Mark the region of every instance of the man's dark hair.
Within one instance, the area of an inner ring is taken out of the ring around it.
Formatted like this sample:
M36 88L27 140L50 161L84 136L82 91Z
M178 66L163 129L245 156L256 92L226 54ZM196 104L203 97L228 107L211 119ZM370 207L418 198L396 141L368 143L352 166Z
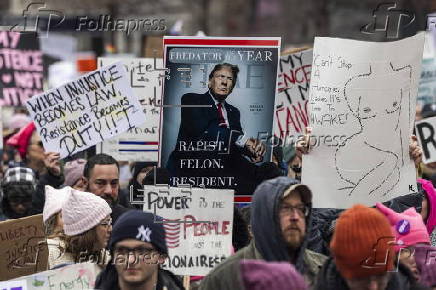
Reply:
M217 64L210 73L209 75L209 79L210 81L213 77L215 72L222 69L222 68L227 67L231 69L233 76L233 80L232 89L235 87L237 79L237 76L239 72L239 69L237 65L233 65L228 63L223 63L221 64Z
M118 162L111 156L106 154L101 153L103 154L98 154L91 157L90 157L85 165L83 174L85 178L89 179L92 169L97 165L110 165L115 164L117 167L119 172L119 166Z

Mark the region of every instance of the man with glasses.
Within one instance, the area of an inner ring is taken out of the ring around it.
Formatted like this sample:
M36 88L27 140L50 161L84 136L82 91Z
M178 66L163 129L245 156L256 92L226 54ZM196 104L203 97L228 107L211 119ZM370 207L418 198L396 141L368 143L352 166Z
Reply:
M219 265L203 279L199 289L205 290L224 289L240 289L239 262L244 259L264 260L270 262L290 262L304 276L309 285L313 286L317 274L326 259L325 256L306 249L307 239L307 233L309 232L312 194L309 188L295 180L287 177L279 177L264 182L257 187L252 200L251 209L251 227L254 238L248 246L242 249Z
M168 254L168 251L165 239L165 231L162 223L155 222L155 219L162 222L162 218L155 216L151 213L148 213L137 210L131 210L120 217L113 227L112 234L109 245L111 251L112 259L97 279L95 288L104 290L108 289L115 290L142 289L147 290L162 289L175 290L184 289L182 283L170 272L161 268Z

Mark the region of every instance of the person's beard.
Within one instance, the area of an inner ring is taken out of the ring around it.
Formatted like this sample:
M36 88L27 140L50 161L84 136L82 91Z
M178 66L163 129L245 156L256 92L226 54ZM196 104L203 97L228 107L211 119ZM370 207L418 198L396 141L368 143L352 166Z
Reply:
M290 225L285 231L285 239L287 246L291 251L295 251L299 248L300 248L302 243L304 239L304 233L302 233L300 229L295 225ZM292 229L292 233L288 232Z

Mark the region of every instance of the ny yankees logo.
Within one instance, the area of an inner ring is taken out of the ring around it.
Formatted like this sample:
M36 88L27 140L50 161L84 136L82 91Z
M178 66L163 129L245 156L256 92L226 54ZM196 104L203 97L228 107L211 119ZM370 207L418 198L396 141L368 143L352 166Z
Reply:
M141 225L141 227L138 227L138 233L136 237L136 239L139 239L144 242L149 242L151 241L150 236L152 232L148 227L145 230L144 225Z

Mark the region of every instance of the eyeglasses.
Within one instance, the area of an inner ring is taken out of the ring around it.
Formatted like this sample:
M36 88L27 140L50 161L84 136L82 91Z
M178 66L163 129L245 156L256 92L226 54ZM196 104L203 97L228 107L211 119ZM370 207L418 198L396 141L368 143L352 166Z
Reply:
M100 224L101 225L107 227L111 226L112 224L112 220L110 217L110 219L102 221Z
M121 246L114 248L114 252L118 255L128 255L132 252L136 255L134 256L143 255L147 255L156 250L153 248L142 246L132 248Z
M296 212L299 216L303 217L304 216L308 216L309 214L309 207L302 205L294 206L288 205L284 204L286 205L281 205L279 211L281 215L285 216L290 215L294 212Z

